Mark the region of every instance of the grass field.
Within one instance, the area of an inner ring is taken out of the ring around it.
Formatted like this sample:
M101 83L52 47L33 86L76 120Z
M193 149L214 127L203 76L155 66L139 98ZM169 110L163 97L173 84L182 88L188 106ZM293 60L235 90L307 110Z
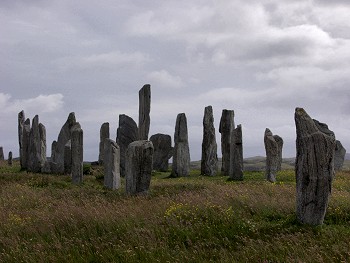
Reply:
M102 169L95 167L92 174L85 177L84 184L80 186L72 185L69 176L44 175L21 172L18 165L11 167L2 162L0 169L0 262L350 262L350 171L337 173L333 186L333 191L324 225L316 227L304 226L297 223L295 216L295 184L294 171L283 171L278 174L278 183L272 184L265 181L263 172L245 172L245 181L235 182L228 182L226 177L199 177L199 171L193 171L189 178L166 178L170 173L156 173L152 178L149 196L130 197L125 195L123 180L121 191L111 191L103 188L101 179Z

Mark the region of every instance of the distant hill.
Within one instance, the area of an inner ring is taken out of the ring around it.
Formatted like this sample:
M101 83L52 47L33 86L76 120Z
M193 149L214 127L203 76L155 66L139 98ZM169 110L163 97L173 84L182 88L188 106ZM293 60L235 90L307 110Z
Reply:
M263 171L265 170L266 162L266 158L262 156L257 156L253 157L245 158L243 162L244 162L244 170L247 171ZM285 170L294 169L295 158L283 158L282 165L282 169ZM201 163L201 161L195 161L191 162L191 169L200 169ZM221 158L219 158L219 165L218 169L221 170L221 166L222 162Z
M266 166L266 157L260 156L254 156L256 157L251 157L245 158L243 162L244 166L244 171L264 171ZM294 157L292 158L283 158L282 163L282 170L293 170L295 167L295 159ZM350 170L350 154L347 154L348 159L344 160L343 170ZM196 169L200 170L201 166L201 161L194 161L192 162L191 163L191 169ZM221 169L221 165L222 163L221 158L219 158L219 172Z

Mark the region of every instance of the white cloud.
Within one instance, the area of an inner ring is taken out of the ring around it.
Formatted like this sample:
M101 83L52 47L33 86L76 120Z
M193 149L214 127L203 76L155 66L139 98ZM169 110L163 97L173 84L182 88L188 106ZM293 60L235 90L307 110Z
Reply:
M34 98L24 99L12 99L11 95L2 93L0 93L0 107L1 111L7 113L20 112L21 110L28 111L36 113L47 113L54 112L59 110L63 107L64 103L63 99L63 95L59 93L57 94L44 95L40 95Z
M157 89L176 89L181 88L185 86L185 84L179 76L175 76L171 75L168 71L164 70L150 72L147 76L147 78L152 85L153 86Z
M149 56L140 52L126 53L119 51L113 51L113 52L93 54L84 56L71 56L58 59L54 62L61 70L82 69L107 70L111 70L120 68L137 67L141 66L147 62L151 60Z

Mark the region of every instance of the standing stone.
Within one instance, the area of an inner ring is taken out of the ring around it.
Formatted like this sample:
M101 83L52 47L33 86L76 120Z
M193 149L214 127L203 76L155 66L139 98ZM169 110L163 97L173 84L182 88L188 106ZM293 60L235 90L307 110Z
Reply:
M29 157L29 153L30 137L30 133L31 129L30 120L31 119L27 118L23 125L22 144L22 160L21 169L28 169Z
M22 144L23 138L23 133L25 118L25 114L23 110L22 111L18 113L18 133L19 149L19 153L20 165L22 169L23 167L23 142Z
M147 84L140 89L139 94L139 126L138 135L139 133L138 139L141 140L148 140L148 136L150 127L150 116L151 96L151 85Z
M125 157L128 146L131 143L138 140L138 130L136 122L130 117L126 115L122 114L120 115L119 116L119 126L117 130L117 136L116 141L120 148L120 173L122 177L125 177Z
M153 161L153 169L157 171L165 172L168 171L169 165L169 159L172 157L173 153L173 149L171 146L171 136L166 134L155 134L150 137L150 141L152 142L154 148Z
M230 157L231 139L235 125L234 122L234 111L225 109L223 110L222 111L222 115L220 120L220 124L219 131L221 134L221 139L222 161L222 165L221 170L223 175L228 176L231 164L230 160L232 159Z
M29 151L28 170L35 173L41 172L41 170L43 167L46 161L46 134L44 125L40 124L39 123L39 118L37 114L33 119L32 122L32 127L30 131L29 146Z
M174 147L173 163L172 166L172 171L171 176L176 177L189 176L190 166L190 156L188 138L187 119L185 113L181 113L177 115L175 130L174 139L175 144Z
M8 154L8 165L11 166L12 166L13 162L13 159L12 152L11 150Z
M281 171L282 165L282 158L283 142L284 144L282 137L278 136L279 135L275 135L273 136L278 146L277 151L278 149L277 158L277 171Z
M72 182L75 184L79 184L83 182L83 131L78 123L76 123L74 127L72 129L71 141L72 167Z
M138 194L147 194L149 189L151 179L153 158L153 154L154 150L153 145L151 141L142 140L133 142L129 145L126 154L126 178L125 176L126 184L126 193L133 195Z
M201 169L201 175L215 176L217 172L218 164L217 150L217 146L215 134L214 121L212 106L205 107L203 122L203 135L202 146Z
M329 196L331 194L332 182L334 176L334 172L335 136L333 132L328 129L327 125L318 122L311 119L304 109L300 108L296 108L295 113L296 132L297 136L296 143L296 150L297 154L295 167L296 177L296 198L297 204L296 208L297 218L300 223L314 225L319 225L323 223L324 218L328 204Z
M335 155L334 163L334 167L335 171L339 171L343 169L342 168L344 161L346 153L346 149L343 146L339 140L336 140Z
M47 160L47 154L46 147L47 149L46 142L46 130L45 126L41 123L39 123L39 127L40 141L40 158L42 166L42 168Z
M0 161L4 161L4 154L3 147L0 147Z
M71 144L71 140L70 140L66 143L64 151L64 173L67 174L71 174L72 170L72 153Z
M231 162L230 160L230 165L229 176L231 180L243 180L243 146L242 133L242 129L241 125L237 125L237 128L233 130L232 136L231 139L230 156Z
M279 156L279 144L276 142L275 137L272 133L267 127L264 134L264 142L266 154L266 169L265 176L266 174L266 179L271 182L276 182L276 174L278 170Z
M113 189L119 189L120 185L120 149L116 142L108 138L105 139L103 150L104 148L104 162L103 160L104 166L104 185L106 188Z
M99 153L99 157L98 159L99 165L103 165L104 155L104 147L105 139L109 139L110 137L109 124L108 122L101 124L100 132L100 136Z
M77 124L74 112L71 112L68 117L66 122L65 123L62 127L58 136L58 137L55 149L55 153L52 153L52 155L55 158L51 161L55 163L55 173L62 174L64 173L64 158L65 146L67 143L72 137L72 128Z

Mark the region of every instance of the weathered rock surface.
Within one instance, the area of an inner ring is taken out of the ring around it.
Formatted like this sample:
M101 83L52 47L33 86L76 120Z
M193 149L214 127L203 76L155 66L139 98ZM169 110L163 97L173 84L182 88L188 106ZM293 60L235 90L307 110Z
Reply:
M274 135L273 134L267 127L264 134L264 142L266 154L266 166L265 175L267 180L271 182L276 182L276 179L277 171L279 171L281 167L282 158L281 154L283 150L279 148L283 145L283 141L281 137Z
M71 141L72 169L72 183L77 184L79 184L83 182L83 131L78 123L76 123L72 129L71 136Z
M116 141L120 148L120 173L122 177L125 177L125 161L126 151L129 144L133 142L138 140L138 130L136 122L130 117L124 114L120 114L122 115L119 115L119 126L117 130L117 136Z
M110 137L109 123L108 122L101 124L100 132L100 136L99 151L99 155L98 159L99 165L103 165L104 155L104 149L105 139L109 139Z
M4 154L3 147L0 147L0 160L3 161L4 159Z
M150 141L152 142L154 148L153 161L153 169L157 171L165 172L168 171L169 165L169 159L172 157L173 153L173 149L171 145L171 136L166 134L155 134L150 137Z
M18 135L19 147L19 151L20 165L23 170L23 149L22 145L23 137L23 133L25 118L25 114L23 110L22 111L18 113Z
M71 144L71 140L68 140L68 141L65 146L64 151L64 173L67 174L71 174L72 170L72 153Z
M222 165L221 170L222 174L227 176L229 175L230 165L231 164L230 159L231 161L230 156L231 138L235 127L234 120L234 111L226 109L222 110L222 115L220 121L219 131L221 134L221 139L222 161Z
M243 146L242 133L242 129L241 125L237 125L232 134L231 140L230 155L231 162L230 166L229 175L230 179L235 180L243 180Z
M139 94L139 124L138 135L139 133L138 139L141 140L148 140L149 131L150 127L150 117L151 97L151 87L148 83L140 89Z
M187 119L185 113L181 113L177 115L174 137L174 143L175 141L173 158L172 171L171 176L176 177L189 176L190 166L190 156L188 138Z
M103 162L104 166L104 185L106 188L113 189L119 189L120 187L120 149L116 142L108 138L105 139L103 150L104 148L104 158Z
M46 133L44 125L40 124L39 123L39 118L37 114L33 119L32 122L32 127L30 131L29 146L28 170L35 173L39 173L44 165L46 161Z
M334 163L334 167L335 171L339 171L342 170L343 165L345 158L346 153L346 149L343 146L339 140L336 140L335 155Z
M72 128L77 124L74 112L71 112L68 117L66 122L65 123L62 127L58 136L58 137L55 149L51 149L56 151L50 155L54 157L55 158L51 160L56 164L55 173L63 174L64 172L64 158L65 146L70 139L71 141L72 135Z
M277 171L280 171L282 167L282 159L283 143L284 143L282 137L278 136L279 135L275 135L273 136L278 146L277 161Z
M323 223L324 218L328 204L329 197L331 193L332 183L334 175L334 170L335 136L333 132L329 130L327 126L311 119L304 109L300 108L296 108L295 113L296 132L297 136L296 143L296 149L297 153L295 169L296 175L296 196L297 206L296 208L297 218L300 223L314 225L319 225Z
M23 131L22 138L22 160L21 169L26 169L28 168L29 158L29 153L30 137L30 133L31 129L30 120L28 117L24 123L22 133Z
M205 107L203 122L203 135L202 146L201 169L201 175L216 176L218 167L217 146L215 132L214 124L214 120L212 106Z
M153 158L153 151L154 153L153 145L151 141L141 140L143 141L136 141L129 144L126 154L126 178L125 176L126 184L126 193L133 195L140 194L147 194L149 189L151 178Z
M7 162L8 160L8 165L11 166L12 166L13 162L13 157L12 152L11 150L8 154L8 158Z

